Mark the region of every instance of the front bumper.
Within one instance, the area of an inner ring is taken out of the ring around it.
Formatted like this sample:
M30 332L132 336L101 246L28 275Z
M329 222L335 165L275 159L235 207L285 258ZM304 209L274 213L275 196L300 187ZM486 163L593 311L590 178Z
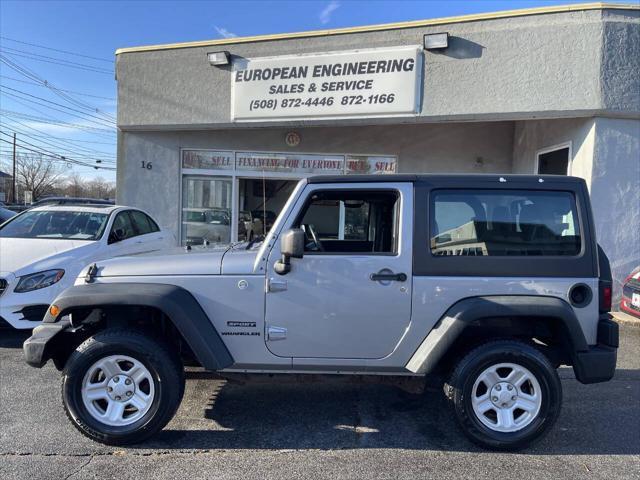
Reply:
M63 319L58 322L42 324L35 328L31 337L26 340L23 345L23 351L26 363L35 368L41 368L52 356L55 352L55 346L54 337L67 329L70 325L70 321Z
M609 314L601 316L598 325L598 345L590 346L588 351L582 352L576 352L573 367L576 378L582 383L587 384L604 382L612 379L615 373L617 358L617 351L619 344L619 331L618 324L611 319Z
M10 281L8 287L0 297L0 316L7 324L16 329L32 329L41 323L49 306L53 300L57 296L67 283L62 284L63 281L49 287L25 293L14 293L15 281Z

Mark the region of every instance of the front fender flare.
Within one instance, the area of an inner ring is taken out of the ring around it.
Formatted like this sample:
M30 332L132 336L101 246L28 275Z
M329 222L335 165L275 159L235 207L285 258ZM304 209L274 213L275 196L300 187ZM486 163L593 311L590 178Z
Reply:
M60 308L57 316L52 316L49 308L42 324L55 323L76 308L103 308L128 306L151 307L156 308L169 317L176 328L181 334L203 367L213 371L229 367L235 362L213 324L198 302L190 292L179 286L168 284L146 283L95 283L84 285L77 285L64 290L52 303Z

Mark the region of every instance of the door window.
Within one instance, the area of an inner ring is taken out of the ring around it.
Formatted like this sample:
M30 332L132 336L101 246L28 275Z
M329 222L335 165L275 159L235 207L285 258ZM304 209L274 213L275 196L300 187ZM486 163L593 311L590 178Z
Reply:
M159 231L159 229L155 223L144 213L133 209L130 213L135 230L137 235L143 235Z
M354 253L391 254L397 252L397 222L399 199L398 193L394 191L340 191L331 190L314 192L304 208L297 225L304 230L306 236L305 251L309 252L339 254Z
M118 213L114 220L109 238L109 243L113 243L116 241L121 241L130 238L134 237L136 234L131 218L128 211L124 211L119 213ZM120 231L119 237L116 237L115 231Z

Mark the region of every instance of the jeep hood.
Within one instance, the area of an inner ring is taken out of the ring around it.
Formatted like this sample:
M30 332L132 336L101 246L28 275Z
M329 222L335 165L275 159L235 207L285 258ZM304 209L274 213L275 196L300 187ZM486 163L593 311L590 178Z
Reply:
M97 262L98 269L96 277L132 276L165 276L188 275L217 275L221 273L222 258L229 247L192 248L189 252L183 248L174 248L142 255L126 256ZM86 269L80 274L85 275Z
M223 246L201 247L195 247L190 250L182 248L176 248L140 255L116 258L97 262L98 270L95 277L150 276L210 275L248 273L253 271L257 250L234 250L228 245ZM87 267L81 272L80 276L86 275ZM223 269L223 261L227 267Z

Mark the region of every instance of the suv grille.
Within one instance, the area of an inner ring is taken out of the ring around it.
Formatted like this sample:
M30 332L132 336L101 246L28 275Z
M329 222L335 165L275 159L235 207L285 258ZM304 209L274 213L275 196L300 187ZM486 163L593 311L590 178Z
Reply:
M0 277L0 295L2 295L6 289L7 287L7 282L5 279L1 279Z

